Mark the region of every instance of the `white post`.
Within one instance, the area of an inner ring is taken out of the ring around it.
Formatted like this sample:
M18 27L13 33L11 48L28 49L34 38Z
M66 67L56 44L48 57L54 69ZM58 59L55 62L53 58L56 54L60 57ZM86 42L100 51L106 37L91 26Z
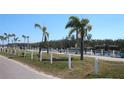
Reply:
M9 55L9 49L8 47L7 52Z
M69 52L69 49L67 47L66 54L64 55L68 56Z
M92 48L91 50L91 56L93 53Z
M18 57L20 53L20 49L18 47Z
M71 56L72 55L68 54L68 68L71 69L72 62L71 61Z
M115 50L113 50L113 57L115 57Z
M5 54L6 52L6 47L4 50Z
M26 49L24 49L24 57L26 57L27 53Z
M31 51L31 60L33 60L33 51Z
M98 74L99 70L99 61L97 57L96 56L94 67L94 73L97 74Z
M69 49L67 47L67 53L66 54L70 53L69 52Z
M3 47L3 52L5 52L4 49Z
M16 50L15 48L14 53L16 56Z
M12 55L14 55L14 49L12 49Z
M3 52L5 53L5 48L3 48Z
M101 49L101 54L103 57L103 49Z
M41 49L40 56L40 61L42 61L42 51Z
M51 55L50 59L51 65L53 62L53 56L51 51Z

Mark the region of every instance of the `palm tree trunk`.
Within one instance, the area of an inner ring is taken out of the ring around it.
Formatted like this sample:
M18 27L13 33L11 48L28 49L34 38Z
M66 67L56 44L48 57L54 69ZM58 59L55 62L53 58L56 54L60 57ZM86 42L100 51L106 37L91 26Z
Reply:
M39 56L40 58L40 53L42 48L41 47L41 43L40 41L39 48Z
M81 38L81 42L80 51L81 53L80 60L83 60L83 56L84 46L84 35L82 33Z
M27 40L28 45L28 49L30 49L29 44L29 37Z
M47 46L47 53L49 53L49 44L50 43L46 42Z
M25 37L24 40L24 44L26 40L26 39Z
M2 40L2 45L4 48L4 40Z
M78 31L76 31L76 48L75 46L76 50L75 54L79 53L78 52L78 48L77 50L78 46Z

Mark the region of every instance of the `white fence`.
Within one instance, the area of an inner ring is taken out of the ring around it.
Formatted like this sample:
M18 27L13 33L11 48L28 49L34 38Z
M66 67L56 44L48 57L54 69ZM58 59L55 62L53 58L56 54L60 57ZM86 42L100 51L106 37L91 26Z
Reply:
M0 47L0 52L6 53L19 56L20 53L23 53L24 57L28 56L26 55L29 54L30 54L31 61L32 60L34 59L34 53L37 53L38 55L38 50L23 50L22 48L22 50L18 48L12 49L14 48L4 48ZM67 53L59 53L52 51L54 52L50 51L50 59L49 57L50 61L50 64L53 64L54 60L53 59L53 55L55 54L59 55L64 54L66 58L67 57L68 58L67 65L68 63L68 68L71 69L72 67L72 62L71 57L72 55L66 52ZM43 59L43 54L47 51L41 51L40 54L39 59L42 63Z

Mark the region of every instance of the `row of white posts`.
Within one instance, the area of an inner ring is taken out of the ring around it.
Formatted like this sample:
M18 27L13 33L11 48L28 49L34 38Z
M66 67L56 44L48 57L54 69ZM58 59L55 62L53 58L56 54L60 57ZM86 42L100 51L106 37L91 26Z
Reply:
M0 50L0 52L5 52L6 49L1 47Z
M1 46L0 51L1 52L3 52L6 53L4 52L16 55L17 51L17 49L15 49L3 48ZM13 50L14 50L14 51L13 52Z
M98 59L97 57L95 61L94 70L95 74L97 74L99 70L99 64ZM72 69L72 65L71 54L67 53L66 54L68 57L68 68L71 69ZM6 52L6 49L7 49L7 53L13 54L13 50L11 49L10 51L9 49L5 48L0 48L0 52ZM53 54L54 53L50 52L50 62L52 65L53 61ZM35 59L34 58L34 51L31 51L31 60ZM40 61L42 61L43 57L43 51L41 51L40 54ZM17 51L17 49L14 50L14 55L18 54L16 53L20 51L21 50ZM24 57L26 57L26 51L24 51Z
M71 69L72 67L71 54L68 54L68 68ZM54 53L50 52L50 63L53 64L53 54ZM43 57L43 51L41 51L40 54L40 61L42 61ZM33 57L34 53L35 52L31 51L31 60L33 60Z
M95 58L94 69L94 73L97 74L98 74L99 70L99 61L97 57ZM72 65L71 54L68 54L68 68L71 69L72 67ZM50 62L52 65L53 61L53 54L54 53L50 52ZM40 61L42 61L43 52L41 50L40 55ZM33 61L33 50L31 53L31 58Z
M99 70L99 61L97 57L96 57L94 65L94 73L97 74L98 74ZM67 53L68 59L68 68L71 69L72 69L72 65L71 54ZM54 53L50 52L50 62L52 65L53 61L53 54ZM31 51L31 60L35 59L34 58L34 51ZM41 51L40 54L40 61L42 61L43 57L43 51ZM7 50L5 49L2 48L2 50L0 47L0 52L4 52ZM10 54L13 54L13 50L9 50L9 49L6 51L9 51ZM16 53L17 51L15 48L14 53L14 55L18 54ZM26 50L24 53L24 58L26 55ZM9 52L7 52L7 53L8 53Z

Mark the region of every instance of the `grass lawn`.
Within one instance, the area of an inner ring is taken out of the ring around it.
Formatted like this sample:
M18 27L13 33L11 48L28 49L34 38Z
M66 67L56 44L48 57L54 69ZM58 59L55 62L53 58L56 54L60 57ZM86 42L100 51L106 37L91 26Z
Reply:
M42 71L48 74L62 78L76 79L87 78L124 78L124 63L120 62L116 62L106 61L100 60L100 69L98 74L96 76L94 73L94 60L95 62L94 58L91 58L85 57L83 62L81 62L77 56L73 57L72 58L72 69L68 69L68 60L66 56L61 54L62 55L54 54L53 55L53 64L50 64L49 58L50 60L50 54L44 53L43 56L43 60L44 61L40 62L38 57L36 52L35 54L34 52L34 58L35 59L31 60L30 53L27 53L26 57L22 57L21 54L14 56L16 55L12 55L4 53L0 53L0 54L8 57L9 58L20 61L21 62L30 66L39 71Z

